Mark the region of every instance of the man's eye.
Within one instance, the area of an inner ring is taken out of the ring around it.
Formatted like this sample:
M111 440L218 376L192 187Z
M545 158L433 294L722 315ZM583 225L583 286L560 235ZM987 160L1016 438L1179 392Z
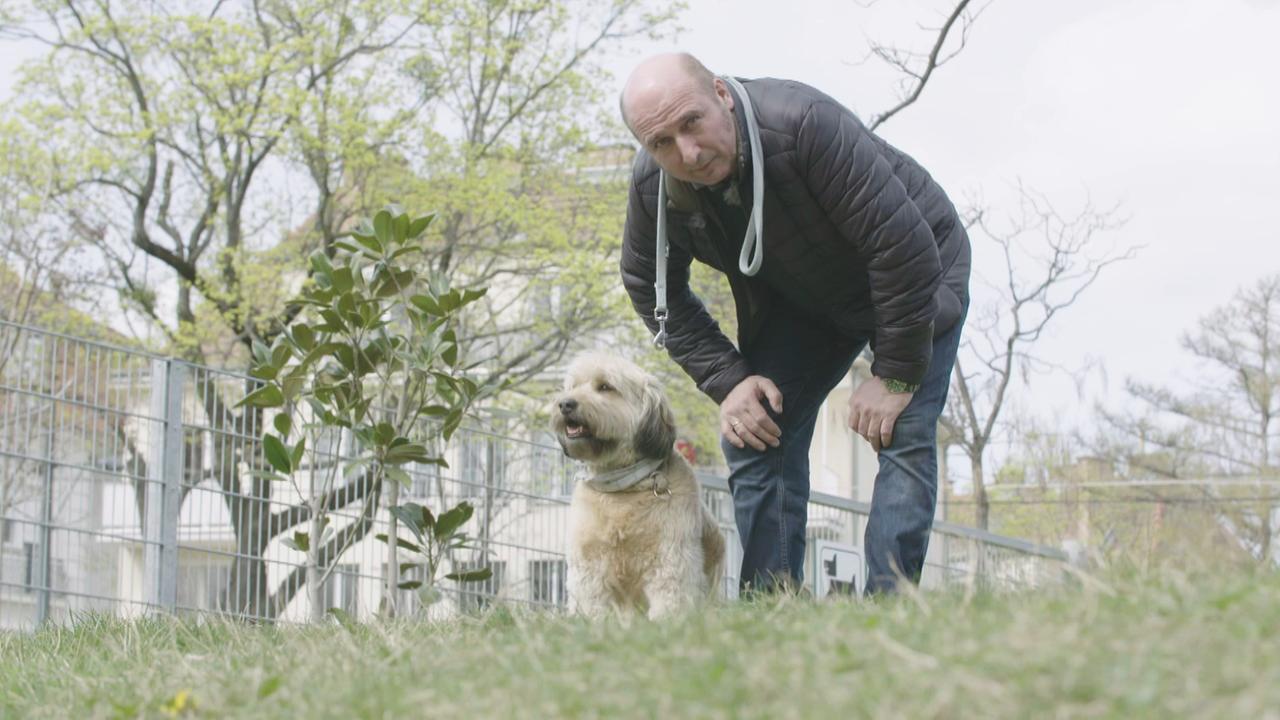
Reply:
M660 149L666 147L670 142L670 138L664 137L654 141L652 145L654 149Z
M694 127L698 122L701 117L696 115L689 118L685 123L685 128L690 129Z

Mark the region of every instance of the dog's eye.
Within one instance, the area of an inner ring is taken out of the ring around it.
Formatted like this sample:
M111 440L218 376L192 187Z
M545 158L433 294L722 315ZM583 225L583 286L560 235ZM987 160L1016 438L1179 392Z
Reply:
M607 383L603 382L598 385L597 390L600 392L610 392L615 389Z

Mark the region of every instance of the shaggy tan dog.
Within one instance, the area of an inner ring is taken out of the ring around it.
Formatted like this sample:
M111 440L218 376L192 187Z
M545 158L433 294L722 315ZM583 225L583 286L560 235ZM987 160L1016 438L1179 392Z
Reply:
M576 484L570 508L569 592L578 611L596 617L612 611L636 610L654 619L705 600L719 592L725 547L715 521L701 503L698 483L685 459L674 450L675 430L673 414L657 381L633 363L617 357L594 353L580 356L570 364L564 387L552 411L552 426L567 456L586 462L591 474Z

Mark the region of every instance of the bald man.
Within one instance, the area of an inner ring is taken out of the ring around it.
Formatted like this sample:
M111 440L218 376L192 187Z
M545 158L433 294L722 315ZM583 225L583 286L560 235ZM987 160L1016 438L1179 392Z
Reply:
M849 402L849 426L879 453L879 467L865 539L868 593L892 591L899 577L919 581L937 498L936 422L944 406L968 299L970 248L964 227L947 195L915 161L866 129L853 113L817 89L789 80L716 77L690 54L668 54L645 59L630 75L620 100L623 118L642 147L634 163L621 262L622 277L634 307L675 360L720 407L720 428L744 555L740 578L744 592L801 584L809 487L808 454L818 408L867 344L873 350L872 378L857 387ZM689 287L690 263L695 259L726 273L737 309L738 344L731 342Z

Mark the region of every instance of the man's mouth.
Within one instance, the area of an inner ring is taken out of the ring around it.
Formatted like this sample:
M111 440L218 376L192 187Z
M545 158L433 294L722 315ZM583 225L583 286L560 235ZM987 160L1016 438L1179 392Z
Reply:
M570 420L566 420L565 425L565 434L567 438L576 439L591 437L589 429L584 425L575 421Z

